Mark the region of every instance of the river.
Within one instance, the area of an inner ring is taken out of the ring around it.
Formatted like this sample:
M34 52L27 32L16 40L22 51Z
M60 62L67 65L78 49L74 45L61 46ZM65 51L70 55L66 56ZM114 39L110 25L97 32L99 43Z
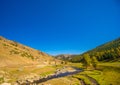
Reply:
M57 78L64 77L70 75L76 74L82 71L82 69L77 69L79 68L71 67L75 69L73 70L64 71L63 69L65 69L64 67L61 71L61 69L57 70L54 74L49 75L46 77L38 80L34 80L32 83L28 82L27 81L27 85L32 84L38 84L52 79Z

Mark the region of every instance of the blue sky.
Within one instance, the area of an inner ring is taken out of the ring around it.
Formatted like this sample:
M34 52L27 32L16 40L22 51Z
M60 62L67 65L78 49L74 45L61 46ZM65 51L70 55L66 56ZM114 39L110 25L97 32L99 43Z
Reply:
M0 0L0 35L12 40L13 40L42 51L52 55L61 54L79 54L93 48L106 42L110 41L119 37L120 35L120 1L118 0Z

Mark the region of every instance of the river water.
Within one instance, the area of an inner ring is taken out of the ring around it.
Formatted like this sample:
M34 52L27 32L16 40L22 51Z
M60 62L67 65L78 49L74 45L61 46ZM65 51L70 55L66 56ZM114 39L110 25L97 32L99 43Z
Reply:
M74 68L76 70L71 71L61 72L57 72L52 75L49 75L45 78L43 78L39 80L34 81L32 84L35 83L33 84L38 84L52 79L57 78L64 77L70 75L76 74L82 71L82 69Z

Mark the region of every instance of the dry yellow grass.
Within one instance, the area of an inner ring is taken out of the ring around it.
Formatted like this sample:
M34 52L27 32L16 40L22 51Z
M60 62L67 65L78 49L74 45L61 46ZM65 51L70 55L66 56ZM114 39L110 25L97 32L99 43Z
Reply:
M38 76L42 75L46 75L46 74L54 72L57 69L53 66L60 64L61 62L61 61L54 58L49 55L37 50L21 44L10 40L8 40L2 37L0 37L0 83L7 82L15 82L17 79L22 78L27 75L31 75L32 73L38 75Z
M35 64L44 65L55 64L57 61L58 63L61 62L48 55L40 51L34 49L27 46L25 46L19 43L9 40L6 39L2 37L0 37L0 67L9 66L14 66L18 65L16 66L23 65L35 65L33 64L37 65Z

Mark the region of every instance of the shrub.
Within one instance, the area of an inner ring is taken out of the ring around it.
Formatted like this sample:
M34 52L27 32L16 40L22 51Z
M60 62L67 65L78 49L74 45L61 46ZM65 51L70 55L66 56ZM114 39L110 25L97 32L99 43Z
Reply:
M0 83L3 83L4 82L4 78L2 76L0 79Z
M11 54L18 54L21 53L15 50L11 50L10 53Z
M23 57L27 57L33 59L35 58L30 54L26 53L28 52L24 52L20 55Z
M3 46L8 46L8 45L3 43Z

